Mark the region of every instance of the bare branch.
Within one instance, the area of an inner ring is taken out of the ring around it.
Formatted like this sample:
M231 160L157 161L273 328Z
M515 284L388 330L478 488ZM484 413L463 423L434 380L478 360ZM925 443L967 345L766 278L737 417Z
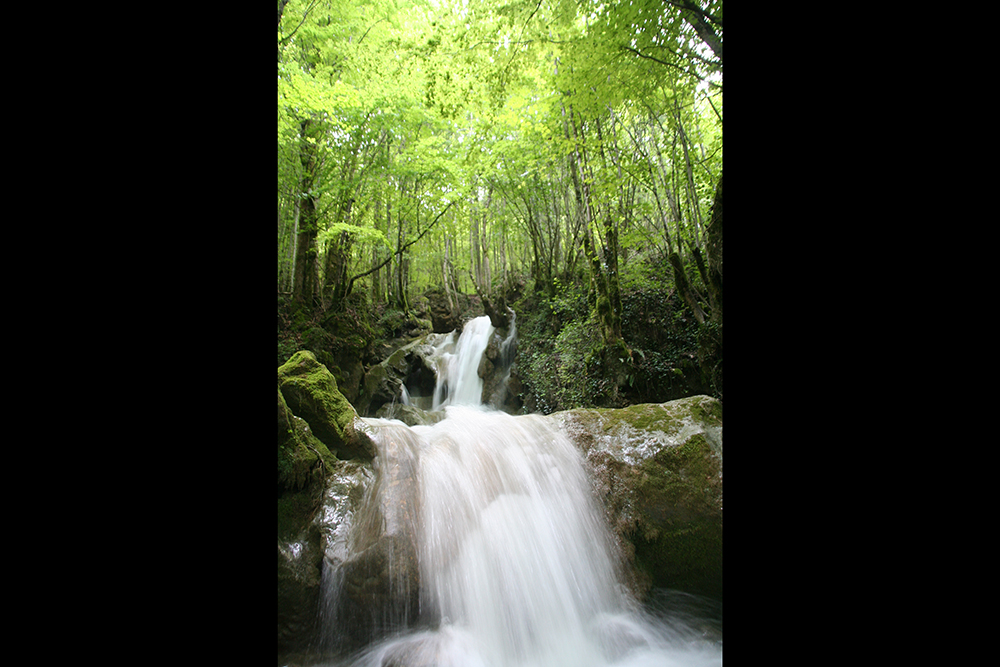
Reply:
M645 54L627 45L622 45L622 49L633 53L641 58L648 59L663 65L677 69L686 74L694 77L703 82L705 79L697 74L686 69L674 63L668 62L647 54Z
M423 230L416 238L408 242L398 249L382 262L378 265L365 272L352 277L349 281L345 295L351 294L354 282L359 279L367 276L379 270L385 266L391 261L393 257L400 256L409 247L417 242L432 229L438 221L450 208L455 202L450 202L435 218L430 225Z

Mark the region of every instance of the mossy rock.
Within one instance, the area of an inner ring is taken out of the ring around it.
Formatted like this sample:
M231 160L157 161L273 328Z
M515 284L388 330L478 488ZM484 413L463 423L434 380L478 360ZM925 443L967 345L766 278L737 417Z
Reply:
M354 408L338 389L336 379L325 366L317 361L313 353L304 350L295 353L277 372L280 391L292 413L306 421L316 437L321 441L340 459L358 458L364 460L372 460L375 454L374 445L367 436Z
M641 596L653 588L669 588L722 599L722 495L722 404L710 396L697 396L661 404L640 404L621 409L577 409L551 415L585 454L597 497L603 503L610 526L620 549L628 583Z
M432 425L444 419L446 415L443 410L433 411L425 410L415 406L395 404L381 406L375 417L390 419L396 419L410 426L419 425Z
M320 505L324 473L336 460L325 445L314 436L307 422L291 413L279 388L278 393L278 490L277 509L278 643L279 653L300 649L308 644L315 630L314 610L318 602L320 575L319 563L322 556L319 530L310 522Z
M382 362L371 367L364 376L357 402L358 411L366 416L377 415L385 405L401 404L401 391L404 385L423 397L432 395L435 384L435 376L434 365L430 358L434 348L446 339L446 335L430 333L411 340L409 338L404 344L390 352Z
M293 414L289 408L279 387L277 393L278 403L277 436L277 466L279 495L284 491L298 491L306 488L319 478L324 468L328 468L337 460L325 444L314 436L307 422Z

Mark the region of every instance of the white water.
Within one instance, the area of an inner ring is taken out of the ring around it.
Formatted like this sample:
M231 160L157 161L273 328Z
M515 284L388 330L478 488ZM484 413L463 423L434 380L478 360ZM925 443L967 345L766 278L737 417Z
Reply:
M432 409L437 410L449 405L480 405L483 386L483 381L478 374L479 365L494 329L488 317L484 316L468 321L452 352L447 340L438 358L437 384L435 388Z
M614 559L602 513L595 504L581 455L568 439L537 416L515 417L478 406L482 383L476 370L493 328L485 316L468 323L452 352L443 353L439 386L447 382L447 390L435 391L435 406L444 404L447 417L435 425L410 427L403 436L416 452L419 495L418 553L421 579L420 615L426 627L378 643L350 659L348 664L367 667L647 667L722 665L721 645L702 639L697 631L678 619L644 613L617 585ZM400 423L369 418L368 423L395 438L401 437Z

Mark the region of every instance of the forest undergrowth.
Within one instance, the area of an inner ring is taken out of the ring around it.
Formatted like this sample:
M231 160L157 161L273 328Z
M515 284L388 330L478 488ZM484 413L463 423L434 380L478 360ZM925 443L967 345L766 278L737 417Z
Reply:
M513 371L520 382L520 399L525 413L548 413L580 407L621 407L641 403L659 403L702 393L722 399L722 353L712 322L699 324L659 262L635 262L622 274L622 336L626 350L604 347L592 295L582 280L555 280L551 289L540 289L528 278L513 276L509 282L524 287L511 294L520 298L508 301L517 315L518 352ZM372 304L361 291L353 295L347 308L334 316L318 317L294 308L288 300L279 296L278 311L277 364L282 365L297 349L310 349L342 383L350 380L347 368L357 366L365 370L383 360L397 347L432 331L427 296L416 297L410 314L384 304ZM478 296L463 296L460 320L482 315Z

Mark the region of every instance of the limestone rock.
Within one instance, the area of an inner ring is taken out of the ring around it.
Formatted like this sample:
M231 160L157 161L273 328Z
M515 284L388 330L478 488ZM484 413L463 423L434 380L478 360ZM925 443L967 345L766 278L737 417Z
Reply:
M426 399L426 404L420 407L429 408L436 381L434 353L434 348L448 339L448 334L431 333L420 337L404 345L390 354L385 360L371 368L365 376L357 405L359 413L366 415L376 415L383 406L402 403L401 397L402 387L406 386L412 398Z
M661 404L642 404L620 409L575 409L550 415L585 454L597 497L604 503L608 520L620 548L632 588L642 596L652 587L676 589L722 599L723 488L722 471L722 403L708 396L697 396Z
M419 575L417 529L419 494L417 484L415 439L405 425L381 427L378 434L379 457L375 461L375 481L369 488L358 512L356 523L352 529L349 555L340 568L342 580L330 630L348 646L361 646L378 637L409 626L417 620L419 612Z

